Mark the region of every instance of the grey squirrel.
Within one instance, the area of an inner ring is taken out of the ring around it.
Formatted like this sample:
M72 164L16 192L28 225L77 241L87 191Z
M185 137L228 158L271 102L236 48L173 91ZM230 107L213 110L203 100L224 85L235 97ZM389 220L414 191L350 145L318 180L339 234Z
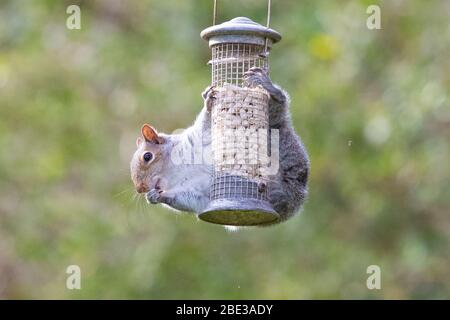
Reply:
M141 136L136 140L137 149L132 158L130 166L132 179L138 193L146 193L146 197L149 203L156 204L164 204L174 209L187 212L200 213L206 208L210 198L210 184L212 169L211 164L174 163L171 158L175 149L182 150L191 150L196 146L202 146L208 153L210 149L211 108L214 97L214 87L208 87L202 95L204 99L204 107L192 126L179 134L161 134L148 124L144 124L141 130ZM281 88L273 84L265 70L254 67L245 73L244 78L245 84L250 87L262 86L270 95L269 106L269 128L279 130L279 169L277 174L270 177L269 201L280 216L279 222L286 220L299 211L307 195L307 184L310 164L305 148L293 128L289 111L289 97Z

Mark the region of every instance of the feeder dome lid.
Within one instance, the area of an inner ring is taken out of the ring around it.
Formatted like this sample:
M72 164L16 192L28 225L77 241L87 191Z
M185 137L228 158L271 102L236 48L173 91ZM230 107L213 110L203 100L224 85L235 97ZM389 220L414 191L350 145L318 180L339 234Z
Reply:
M257 23L246 17L238 17L220 24L212 26L205 29L201 32L200 36L209 42L209 46L220 43L248 43L262 45L267 37L269 46L273 43L278 42L282 38L281 34L274 30Z

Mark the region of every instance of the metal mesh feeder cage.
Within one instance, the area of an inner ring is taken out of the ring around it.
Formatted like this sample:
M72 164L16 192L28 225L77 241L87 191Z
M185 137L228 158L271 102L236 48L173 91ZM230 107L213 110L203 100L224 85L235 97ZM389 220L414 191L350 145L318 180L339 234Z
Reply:
M254 22L248 18L240 17L218 25L202 30L201 37L209 42L212 53L211 65L212 69L212 84L216 92L212 108L212 146L214 171L212 179L209 206L198 216L203 220L218 224L242 226L264 224L276 221L279 217L270 204L268 199L269 191L268 177L265 170L271 160L268 154L269 126L268 111L269 95L262 87L247 87L243 78L245 73L252 67L268 68L268 52L273 44L281 39L281 35L275 31Z

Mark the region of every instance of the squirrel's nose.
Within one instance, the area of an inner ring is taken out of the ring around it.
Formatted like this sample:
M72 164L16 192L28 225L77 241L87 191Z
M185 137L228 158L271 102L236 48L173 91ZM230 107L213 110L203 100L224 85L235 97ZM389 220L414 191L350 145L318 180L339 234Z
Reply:
M145 193L149 191L149 187L146 185L142 183L140 185L136 186L136 189L138 193Z

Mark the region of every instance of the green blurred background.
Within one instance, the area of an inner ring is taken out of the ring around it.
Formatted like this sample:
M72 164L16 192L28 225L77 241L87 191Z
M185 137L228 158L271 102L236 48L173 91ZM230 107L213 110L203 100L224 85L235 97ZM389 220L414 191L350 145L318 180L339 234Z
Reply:
M129 162L141 124L147 121L165 133L189 126L202 106L200 93L210 82L209 48L198 34L212 22L212 1L176 0L0 1L0 298L167 298L294 299L329 298L370 299L450 298L450 189L449 185L450 99L450 1L385 1L273 0L271 25L285 37L271 53L271 77L291 93L293 121L311 157L310 197L301 214L283 224L273 227L229 233L222 227L199 221L193 216L173 213L161 207L148 205L142 197L136 197L129 175ZM219 22L244 15L264 24L266 0L231 1L219 1ZM72 264L82 267L82 290L66 290L66 267ZM66 7L73 3L81 6L82 30L66 29ZM368 30L366 9L369 4L381 5L382 30ZM381 266L382 290L368 290L366 268L373 264Z

